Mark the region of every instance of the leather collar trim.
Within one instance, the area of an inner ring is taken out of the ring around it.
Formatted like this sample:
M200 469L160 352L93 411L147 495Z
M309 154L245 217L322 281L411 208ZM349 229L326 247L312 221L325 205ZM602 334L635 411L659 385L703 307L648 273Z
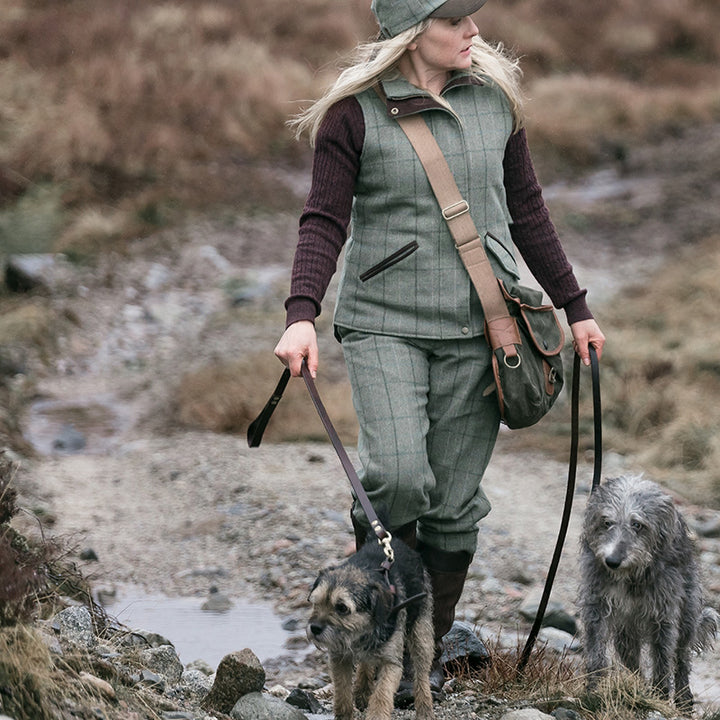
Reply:
M403 78L381 82L386 96L386 104L388 115L394 118L401 117L432 109L447 109L427 92L412 85ZM444 96L448 91L458 87L467 86L484 86L485 82L476 76L468 74L455 74L442 90Z

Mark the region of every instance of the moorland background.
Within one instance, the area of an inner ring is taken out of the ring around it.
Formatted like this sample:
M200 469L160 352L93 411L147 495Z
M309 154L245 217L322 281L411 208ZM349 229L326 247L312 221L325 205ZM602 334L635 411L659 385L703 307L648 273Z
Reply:
M365 0L273 0L272 4L237 0L170 0L163 2L93 0L0 0L0 253L63 252L73 263L92 268L103 255L153 252L155 238L204 217L231 224L239 215L251 222L280 213L298 214L310 159L307 143L295 141L284 123L332 80L344 52L376 31ZM708 148L716 150L720 115L720 7L715 0L620 0L583 4L572 0L509 0L489 3L476 17L484 37L502 42L522 58L528 102L528 131L542 184L576 180L599 166L629 174L637 154L660 149L698 129ZM562 236L601 238L610 253L655 256L662 235L669 260L649 284L625 289L627 300L615 302L598 313L610 339L602 372L607 444L618 451L639 453L648 470L709 502L720 505L720 339L715 310L719 293L718 167L694 159L691 203L679 194L674 203L639 210L619 199L588 212L576 207L551 208ZM0 293L0 345L3 349L1 425L10 445L22 446L21 415L31 383L20 393L11 381L19 366L25 374L41 373L52 361L67 322L38 294L16 294L5 287ZM215 358L211 369L193 368L175 406L189 396L196 405L207 386L225 383L222 409L209 398L191 422L231 432L241 431L273 380L277 368L259 369L252 354L248 359ZM567 428L567 413L561 413L522 440L552 450ZM278 237L275 261L285 262L293 237ZM656 231L639 240L630 231L651 217ZM681 154L672 161L687 178L687 161ZM189 417L179 406L168 423ZM353 414L346 406L333 411L341 418ZM244 373L243 362L254 364L253 373ZM299 423L285 435L297 439Z

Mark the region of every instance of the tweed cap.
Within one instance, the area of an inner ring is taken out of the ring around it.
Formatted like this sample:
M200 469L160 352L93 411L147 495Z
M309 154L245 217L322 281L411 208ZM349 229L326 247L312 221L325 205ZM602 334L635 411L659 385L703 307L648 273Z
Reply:
M446 18L451 17L462 17L473 13L481 8L487 0L372 0L371 8L380 25L382 36L387 38L392 37L430 17Z

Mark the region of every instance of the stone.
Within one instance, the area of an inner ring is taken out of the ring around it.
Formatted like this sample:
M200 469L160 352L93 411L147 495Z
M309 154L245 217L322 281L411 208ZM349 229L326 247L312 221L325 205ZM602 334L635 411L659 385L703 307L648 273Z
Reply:
M459 662L474 667L487 663L490 658L489 652L480 638L475 634L471 625L460 621L455 621L450 630L443 638L443 653L440 660L444 664Z
M113 700L117 697L115 691L111 684L104 680L84 671L79 673L79 680L86 686L97 691L106 698Z
M141 651L140 656L141 662L150 670L160 675L165 679L167 683L173 685L179 682L183 673L183 666L174 647L170 645L162 645L156 648L151 648Z
M38 288L53 290L64 284L68 284L73 275L72 267L63 254L43 253L29 253L27 254L16 254L8 256L5 269L5 284L11 291L22 293Z
M212 709L229 714L239 699L250 693L262 691L265 681L265 672L258 658L251 650L246 648L223 657L218 666L211 691L202 702L202 707L206 709Z
M84 606L66 608L55 615L52 622L52 628L59 633L61 637L69 641L75 645L89 649L93 648L97 643L93 628L92 618L89 609Z
M577 633L577 621L571 614L567 612L561 604L551 600L546 607L542 623L543 627L554 627L573 635ZM540 604L542 593L542 588L536 588L529 593L519 609L520 614L530 622L534 622Z
M553 717L535 708L522 708L508 711L502 715L501 720L553 720Z
M323 707L313 695L307 691L300 689L293 689L290 693L286 699L285 697L285 702L301 710L307 711L313 714L320 714L324 711Z
M300 710L277 698L257 692L252 692L241 697L231 710L230 717L234 720L307 720L306 715Z
M575 636L554 627L543 627L539 632L537 638L538 644L545 645L549 648L557 652L561 653L569 651L576 652L580 650L580 644Z

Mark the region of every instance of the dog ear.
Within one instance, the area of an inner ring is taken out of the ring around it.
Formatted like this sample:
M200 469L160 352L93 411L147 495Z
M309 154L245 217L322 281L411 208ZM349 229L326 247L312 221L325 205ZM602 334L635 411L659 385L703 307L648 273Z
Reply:
M381 626L387 621L393 606L393 596L390 592L388 586L380 582L376 582L371 584L368 588L369 596L369 602L368 604L371 616L377 625Z
M335 569L334 566L321 570L309 590L308 595L308 601L313 592L317 588L321 581L328 576L331 571Z
M657 497L656 503L657 509L662 519L657 525L657 532L656 539L658 549L668 561L676 562L679 560L673 556L678 551L677 539L689 535L689 530L686 522L676 506L674 499L669 494L663 493ZM682 558L678 561L682 562Z

